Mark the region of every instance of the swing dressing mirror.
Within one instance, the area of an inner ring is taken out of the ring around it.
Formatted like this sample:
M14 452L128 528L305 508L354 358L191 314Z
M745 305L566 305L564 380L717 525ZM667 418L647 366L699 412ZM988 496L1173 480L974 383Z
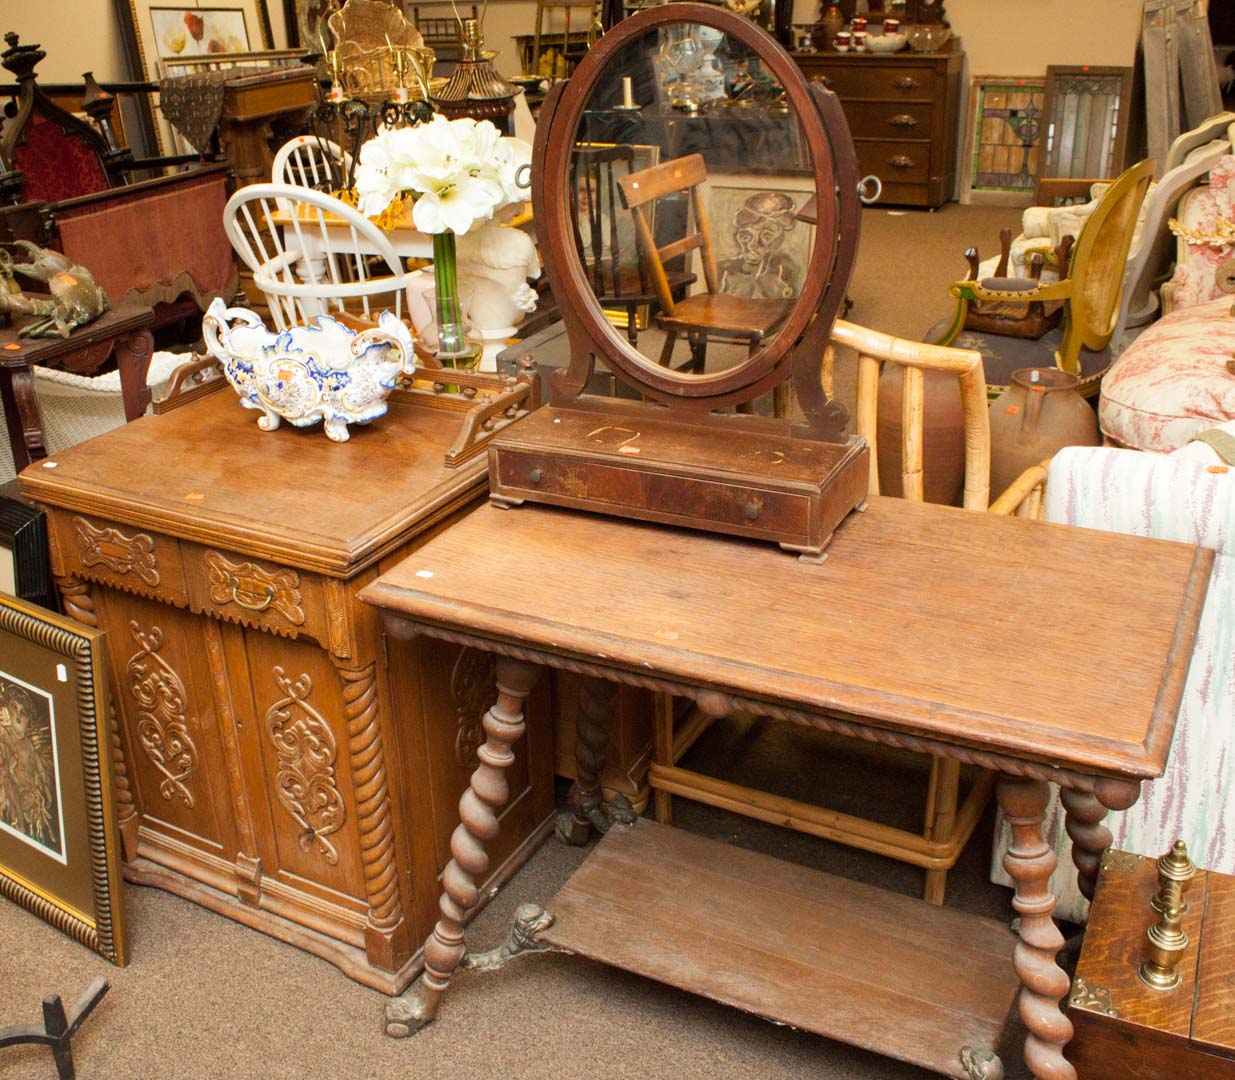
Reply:
M765 31L721 8L677 2L627 18L602 38L566 82L553 87L542 108L534 150L533 205L547 270L570 344L571 364L552 381L552 403L494 442L489 455L492 499L507 507L529 500L767 539L807 555L819 556L836 525L866 494L866 445L844 432L846 413L821 392L818 366L851 273L859 220L853 145L835 96L807 84L794 63ZM644 400L601 399L584 392L597 357ZM774 400L774 416L757 415L756 401L767 394Z

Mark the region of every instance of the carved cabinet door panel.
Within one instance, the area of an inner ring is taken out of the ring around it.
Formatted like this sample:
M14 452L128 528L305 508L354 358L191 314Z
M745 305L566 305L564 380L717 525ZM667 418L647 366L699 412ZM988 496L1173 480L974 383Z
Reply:
M194 876L209 878L212 884L231 891L231 868L236 852L236 816L230 792L228 759L216 707L212 658L201 620L185 611L132 595L95 587L100 626L106 631L113 682L113 699L119 711L128 787L141 816L141 854L158 847L157 861L170 865L194 864Z
M422 755L428 766L437 872L450 860L450 836L458 820L458 802L477 764L476 752L484 740L481 719L496 699L493 655L428 638L409 641L388 640L392 694L399 702L420 702L420 716L414 719L409 708L402 715L401 735L407 754ZM526 837L554 811L552 733L549 718L549 680L544 676L526 701L527 728L525 737L513 747L517 761L505 772L511 796L501 814L501 833L485 845L492 869L496 871Z
M263 904L290 903L318 910L324 932L361 944L366 887L352 749L340 674L326 653L310 642L290 640L254 630L229 628L242 636L245 673L233 672L233 684L248 687L247 717L240 723L239 740L253 809L255 840L261 862Z

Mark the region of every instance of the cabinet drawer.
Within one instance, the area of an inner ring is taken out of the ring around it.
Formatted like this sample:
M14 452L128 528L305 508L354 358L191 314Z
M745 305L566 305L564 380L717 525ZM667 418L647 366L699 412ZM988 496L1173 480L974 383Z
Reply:
M209 615L285 636L308 636L323 644L328 644L325 584L317 575L227 551L185 543L185 564L192 607Z
M861 175L874 175L889 183L924 183L930 178L931 148L930 142L920 142L881 140L856 140L855 145Z
M826 65L810 71L810 77L817 77L844 101L850 98L904 102L932 102L936 98L939 80L935 70L923 67L887 67L877 63L862 67L869 60L861 63Z
M578 463L563 459L505 451L500 456L499 476L502 493L517 496L523 491L542 501L568 506L605 504L647 512L649 520L672 521L680 515L686 523L704 518L744 535L808 535L811 504L808 494L769 490L755 492L718 481L638 471L594 462Z
M178 541L162 535L94 516L57 510L51 516L51 525L66 574L87 579L182 606L187 603L185 580Z
M875 102L849 102L843 103L843 109L853 137L884 140L891 139L926 139L930 137L935 106L923 103Z

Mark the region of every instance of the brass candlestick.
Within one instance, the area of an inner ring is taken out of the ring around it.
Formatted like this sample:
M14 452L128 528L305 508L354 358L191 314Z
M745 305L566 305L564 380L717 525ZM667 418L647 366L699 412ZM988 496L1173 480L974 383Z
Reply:
M1157 869L1159 877L1159 889L1150 903L1151 908L1160 914L1165 912L1166 882L1175 882L1179 883L1179 899L1180 915L1185 914L1190 909L1185 895L1196 872L1196 867L1188 855L1186 845L1182 840L1176 840L1169 852L1157 860Z
M1169 853L1157 860L1159 889L1150 906L1160 914L1160 919L1145 932L1148 942L1147 956L1138 969L1138 976L1143 983L1153 989L1167 991L1178 987L1182 980L1176 968L1189 943L1188 935L1182 928L1182 917L1187 908L1183 896L1188 883L1195 874L1197 868L1188 857L1184 841L1177 840Z

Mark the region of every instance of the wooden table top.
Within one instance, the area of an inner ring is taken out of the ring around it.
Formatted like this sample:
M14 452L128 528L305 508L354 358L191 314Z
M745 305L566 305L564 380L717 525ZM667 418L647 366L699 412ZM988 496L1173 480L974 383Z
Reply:
M480 507L363 591L361 598L417 622L790 707L847 714L873 726L1099 775L1146 778L1163 772L1212 562L1212 552L1185 545L874 497L868 511L845 520L823 564L802 563L771 545L545 507Z
M348 442L335 443L326 438L320 423L301 429L285 423L271 433L257 428L257 412L243 408L229 386L214 393L161 416L146 416L32 465L21 474L21 492L43 504L96 514L305 569L341 574L354 572L407 539L409 527L428 527L482 490L486 474L483 454L449 470L442 460L463 424L464 412L419 404L395 391L386 415L366 425L352 425Z
M85 347L154 324L153 308L138 304L121 304L110 308L96 319L73 330L69 337L29 338L20 336L21 329L40 318L39 316L23 316L14 321L12 325L0 328L0 366L13 367L53 364L60 357Z

